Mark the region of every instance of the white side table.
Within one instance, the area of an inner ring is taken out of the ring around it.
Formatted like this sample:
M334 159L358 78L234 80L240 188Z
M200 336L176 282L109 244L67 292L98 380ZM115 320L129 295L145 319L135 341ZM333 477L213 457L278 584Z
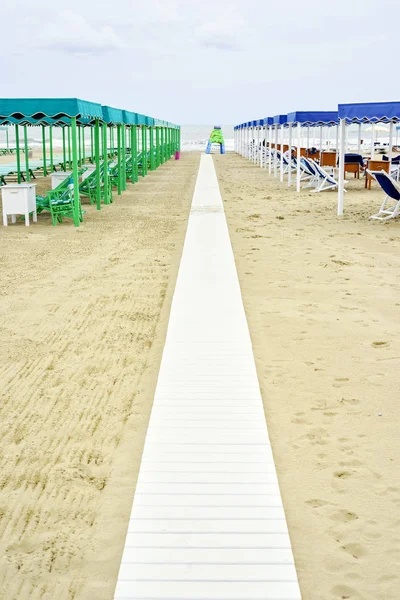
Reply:
M23 184L11 184L1 187L2 197L2 206L3 222L4 226L8 226L8 215L11 215L12 219L12 223L16 223L16 215L25 215L25 225L29 227L29 213L33 212L33 221L37 223L36 196L36 184L25 183Z
M51 181L52 189L54 189L63 181L67 178L68 178L72 175L72 171L68 171L64 172L65 171L61 171L57 172L53 172L51 175Z

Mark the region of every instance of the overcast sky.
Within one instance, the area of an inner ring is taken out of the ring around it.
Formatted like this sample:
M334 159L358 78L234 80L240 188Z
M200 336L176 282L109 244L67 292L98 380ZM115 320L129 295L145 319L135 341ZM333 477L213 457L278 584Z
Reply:
M216 122L233 123L298 110L334 110L339 102L380 101L400 100L400 85L398 64L399 16L398 0L332 0L328 2L289 0L270 2L263 0L74 0L63 3L46 0L5 0L2 4L2 49L0 95L4 97L79 97L183 124Z

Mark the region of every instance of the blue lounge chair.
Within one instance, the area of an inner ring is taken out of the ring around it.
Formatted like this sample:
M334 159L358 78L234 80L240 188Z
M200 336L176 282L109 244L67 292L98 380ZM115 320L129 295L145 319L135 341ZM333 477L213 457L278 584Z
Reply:
M301 157L300 164L305 174L308 174L308 178L309 180L305 188L313 187L317 186L319 180L319 176L317 170L316 170L314 161L305 157Z
M380 208L379 212L368 218L377 220L384 221L400 216L400 187L399 183L383 170L379 171L373 171L367 170L368 174L375 179L385 193L386 195ZM394 201L393 205L389 207L388 205L390 201Z
M325 191L331 189L338 189L338 183L335 179L334 176L323 169L320 165L311 159L308 159L315 171L317 175L318 179L316 183L316 187L314 191L317 192Z

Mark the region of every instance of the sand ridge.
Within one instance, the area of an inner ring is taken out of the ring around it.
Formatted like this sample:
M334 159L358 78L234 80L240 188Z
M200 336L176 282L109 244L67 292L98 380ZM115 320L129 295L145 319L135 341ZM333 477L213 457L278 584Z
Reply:
M398 370L400 358L400 292L397 275L400 267L399 243L400 239L399 220L385 225L368 221L367 217L377 211L383 197L376 185L370 193L364 190L362 181L349 180L343 220L336 217L337 194L329 192L317 194L304 190L299 194L238 155L214 156L250 330L262 394L302 592L303 600L398 600L400 592L399 562L400 558L400 451L398 424L400 416Z
M172 292L174 287L200 155L188 154L159 168L100 211L84 204L87 213L85 221L78 230L68 223L52 228L46 215L39 215L39 224L26 228L20 223L0 230L1 301L0 322L1 437L0 459L0 597L9 600L52 600L111 599L116 581L166 329ZM50 184L38 179L38 192Z

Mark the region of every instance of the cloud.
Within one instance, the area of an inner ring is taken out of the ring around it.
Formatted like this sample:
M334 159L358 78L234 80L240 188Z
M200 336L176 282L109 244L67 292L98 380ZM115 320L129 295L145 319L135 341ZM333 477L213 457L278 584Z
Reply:
M205 23L195 29L195 36L201 46L208 48L213 48L218 50L235 51L241 50L243 49L239 39L239 27L238 22L214 21Z
M46 49L54 49L62 52L80 54L86 54L112 51L124 48L125 46L112 27L107 26L103 26L96 29L82 16L68 9L61 11L58 22L49 24L46 34L38 41L34 44L37 48Z

